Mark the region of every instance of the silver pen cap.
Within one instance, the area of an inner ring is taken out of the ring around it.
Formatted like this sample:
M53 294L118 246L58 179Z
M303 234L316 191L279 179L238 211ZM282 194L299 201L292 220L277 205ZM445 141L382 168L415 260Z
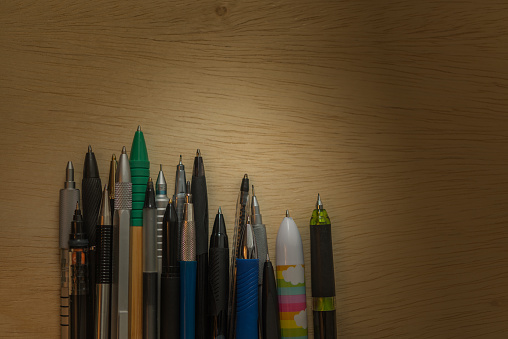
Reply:
M260 208L259 205L254 189L254 185L252 185L252 192L251 211L251 219L252 225L262 224L262 216L260 212Z

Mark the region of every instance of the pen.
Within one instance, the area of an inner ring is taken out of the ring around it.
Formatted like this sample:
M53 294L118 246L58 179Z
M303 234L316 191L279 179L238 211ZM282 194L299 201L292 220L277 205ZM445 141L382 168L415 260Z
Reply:
M257 247L250 221L250 216L247 216L247 221L246 226L241 244L239 256L236 260L237 264L237 311L236 338L240 339L258 339L258 287L259 265L259 260L257 256Z
M283 220L279 228L276 241L276 268L277 284L279 303L279 310L281 329L281 338L307 338L307 323L304 263L303 247L300 234L297 226L286 209L286 216Z
M95 339L109 339L110 302L112 277L112 246L113 230L111 222L111 208L107 184L104 188L102 201L97 226L97 233L96 256L97 257L96 274L95 331Z
M157 241L156 239L157 247L157 271L158 275L157 278L158 290L157 301L157 333L160 334L160 328L161 324L160 320L161 304L161 283L162 263L163 241L163 221L165 213L169 200L167 194L167 186L164 174L162 170L162 164L161 164L155 187L156 189L155 202L157 209Z
M335 287L331 225L330 220L326 211L324 208L319 193L318 195L316 205L311 217L310 222L311 258L311 274L313 309L314 337L321 339L333 339L337 338L335 297Z
M78 202L77 201L71 228L71 232L69 238L69 260L70 284L70 329L70 339L87 339L87 295L88 289L87 285L88 259L88 249L89 243L84 228L84 224Z
M118 165L115 154L112 154L110 165L109 179L108 186L109 195L110 207L110 211L114 211L115 188L117 167ZM112 225L113 221L114 213L111 213L111 219L110 224Z
M150 164L148 157L147 149L143 133L139 125L133 139L130 158L130 164L132 187L132 203L130 237L130 285L129 308L129 322L130 330L129 334L131 339L137 339L142 338L143 330L143 286L142 288L143 276L142 257L143 233L142 229L143 223L143 208L144 204L146 187L149 175Z
M208 204L206 180L203 159L198 148L194 161L192 180L192 192L194 211L194 216L196 228L196 248L197 270L196 314L196 339L206 339L209 335L210 329L208 319L208 313L207 309L208 303L207 297L208 287L208 279L207 275L208 261Z
M102 189L100 176L95 156L89 144L88 151L85 156L82 184L82 193L83 215L85 231L87 234L89 243L88 282L88 295L87 303L88 313L87 324L88 328L87 330L89 338L93 337L95 322L94 312L95 294L95 266L96 260L95 256L96 236L96 223L99 212L102 194Z
M251 215L252 228L255 236L258 254L259 259L259 278L258 282L259 304L259 315L260 323L259 321L260 328L263 328L263 319L261 311L262 309L262 290L263 278L264 264L267 257L268 251L267 239L265 226L262 222L262 216L260 212L260 208L254 189L254 185L252 185Z
M128 337L129 329L129 318L128 314L129 306L129 263L130 259L129 255L130 241L130 216L132 208L132 188L130 167L128 157L126 153L126 148L124 145L119 159L119 163L117 168L115 188L115 205L113 229L113 271L111 307L111 339L122 339Z
M246 225L247 206L249 201L249 181L248 176L246 173L242 180L240 191L237 201L233 245L231 257L230 278L229 303L228 306L229 319L228 332L229 339L234 339L236 322L236 260L239 256L240 248Z
M157 322L157 307L158 289L157 254L157 213L155 201L155 194L152 179L149 177L147 185L143 213L143 339L156 339L158 331Z
M263 270L262 303L262 315L263 319L262 322L262 339L280 339L281 333L280 327L279 308L277 290L273 268L272 264L267 253L266 259Z
M182 156L180 155L179 165L177 165L175 181L175 189L173 197L173 201L177 215L179 231L179 238L181 234L181 229L183 221L183 212L186 196L186 194L192 192L187 192L186 183L185 167L182 162ZM180 256L181 250L180 248L181 242L179 239L178 246L178 256ZM180 262L180 257L178 259Z
M180 271L178 249L179 233L177 214L172 200L169 200L164 216L163 223L163 263L162 261L163 268L161 276L161 290L160 339L170 339L179 338L180 332Z
M190 186L187 190L186 201L184 205L183 223L181 230L181 250L180 273L180 339L195 339L195 307L196 285L196 272L197 268L196 255L196 235L192 197ZM189 187L191 182L188 182Z
M79 205L80 197L80 193L75 184L74 179L74 170L72 162L68 161L66 169L66 180L64 184L64 188L60 190L59 217L60 252L61 266L61 302L60 313L61 335L61 339L69 339L69 235L71 232L71 224L73 217L76 201Z
M210 292L209 297L210 311L212 318L211 334L213 339L225 339L227 336L227 322L229 281L229 256L228 239L224 219L221 208L219 207L213 227L210 239L209 262L209 276Z

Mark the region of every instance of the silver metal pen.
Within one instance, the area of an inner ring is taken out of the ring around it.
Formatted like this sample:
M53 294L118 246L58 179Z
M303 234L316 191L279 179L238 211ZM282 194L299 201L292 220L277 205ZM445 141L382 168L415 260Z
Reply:
M66 169L66 180L64 184L64 188L60 190L59 217L60 247L61 269L61 306L60 311L61 335L61 339L69 339L69 253L69 235L71 232L71 223L77 202L79 206L80 198L80 194L79 190L75 188L74 173L74 168L72 162L68 161Z
M113 273L111 306L111 339L119 339L128 338L129 330L129 319L128 315L129 299L129 245L130 224L132 205L132 187L130 167L125 145L120 156L116 175L115 196L115 207L113 229Z
M173 197L173 201L176 212L177 213L179 234L180 236L183 222L183 216L185 200L186 194L192 192L187 192L186 179L185 171L185 167L182 162L182 157L180 154L180 160L176 170L175 185L175 189ZM179 256L178 260L180 261L181 248L179 248L178 252ZM179 246L181 246L181 242L179 240Z

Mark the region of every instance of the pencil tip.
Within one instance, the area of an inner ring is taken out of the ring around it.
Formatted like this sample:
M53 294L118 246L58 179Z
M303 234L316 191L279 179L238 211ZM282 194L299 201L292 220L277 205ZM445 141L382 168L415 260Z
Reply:
M200 149L197 149L196 156L199 157L201 156Z
M141 131L141 126L139 125L138 124L137 131Z
M122 149L122 154L126 154L126 148L124 145Z
M92 151L92 147L90 144L88 147L88 152L91 153Z
M286 217L290 217L289 210L286 210Z
M220 205L218 209L218 214L222 214L222 210Z

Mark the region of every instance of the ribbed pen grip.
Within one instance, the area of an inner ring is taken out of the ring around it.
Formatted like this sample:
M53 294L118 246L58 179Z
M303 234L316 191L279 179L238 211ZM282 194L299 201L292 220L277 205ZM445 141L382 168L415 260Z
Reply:
M227 312L228 304L229 282L229 250L226 248L210 248L209 261L209 279L211 295L210 296L210 312L212 316L217 316L222 309Z
M71 222L73 218L74 211L76 207L76 203L80 201L80 194L79 190L75 189L60 189L59 215L59 219L60 225L59 229L60 233L60 248L68 248L69 235L71 231Z
M256 225L252 225L253 232L255 236L256 244L257 246L258 258L262 258L259 261L259 275L258 284L262 286L263 278L263 274L264 262L266 261L266 257L268 252L267 238L266 233L266 229L264 224L260 224Z
M132 210L132 183L120 182L115 183L115 198L114 202L115 206L115 210Z
M98 225L97 243L96 252L97 263L96 264L96 284L112 284L112 249L113 233L113 229L112 225Z
M333 252L331 232L331 224L325 225L314 225L310 226L311 254L311 271L312 297L331 297L335 296L334 264L333 263Z
M236 338L247 339L258 339L258 285L259 259L237 259L237 295Z
M83 214L84 224L85 230L87 234L90 246L91 247L96 245L96 226L99 213L102 196L102 191L101 182L100 178L84 178L82 181L82 193L83 199L82 203L83 207Z

